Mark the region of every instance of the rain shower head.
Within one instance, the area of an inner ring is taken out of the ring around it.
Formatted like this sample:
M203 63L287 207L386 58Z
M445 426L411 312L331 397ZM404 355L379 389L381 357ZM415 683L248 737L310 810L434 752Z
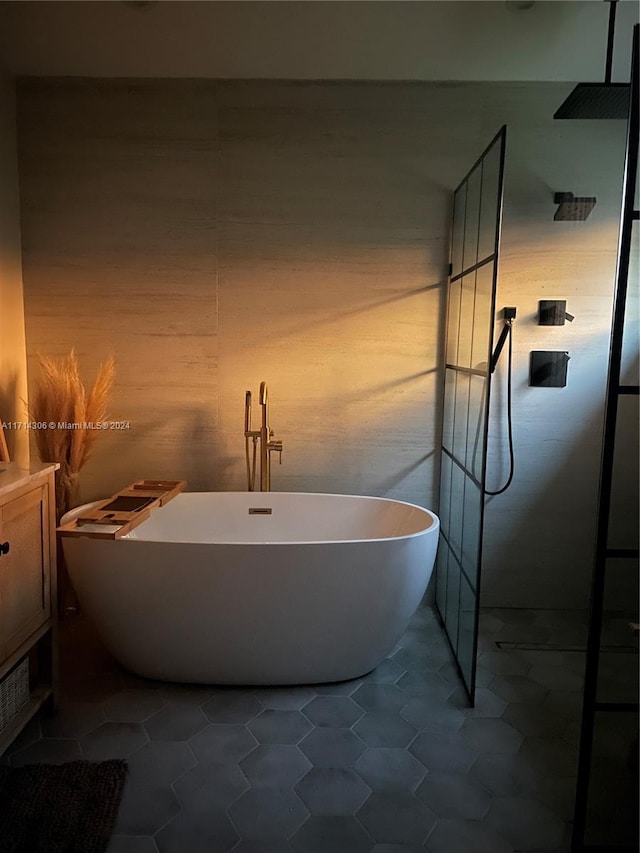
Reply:
M573 90L554 114L554 119L627 119L630 105L630 83L611 83L611 76L615 27L616 4L619 0L607 0L610 4L610 8L605 73L605 79L603 83L579 83Z
M630 105L630 85L623 83L580 83L573 90L554 114L554 119L627 119Z
M585 221L592 211L596 203L596 197L576 197L570 192L554 193L554 203L559 205L554 215L554 221Z

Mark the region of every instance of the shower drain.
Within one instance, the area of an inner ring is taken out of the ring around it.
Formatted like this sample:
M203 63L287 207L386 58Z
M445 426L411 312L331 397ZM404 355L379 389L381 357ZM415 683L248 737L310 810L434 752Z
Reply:
M520 650L587 653L586 645L562 645L547 643L500 641L495 640L495 646L502 650ZM624 646L617 645L615 646L601 646L601 652L612 653L633 653L637 650L635 646L624 645Z

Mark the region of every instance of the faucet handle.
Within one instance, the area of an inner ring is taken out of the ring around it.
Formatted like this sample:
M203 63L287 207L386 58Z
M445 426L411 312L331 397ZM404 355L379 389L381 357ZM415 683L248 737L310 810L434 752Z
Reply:
M279 452L279 464L282 465L282 460L283 440L269 440L267 447L269 453L274 452Z

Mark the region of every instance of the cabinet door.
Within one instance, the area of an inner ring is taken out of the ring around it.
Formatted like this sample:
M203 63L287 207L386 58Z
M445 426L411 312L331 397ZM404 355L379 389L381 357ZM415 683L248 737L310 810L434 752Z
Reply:
M49 557L48 492L46 486L37 486L11 497L0 508L0 543L8 543L9 551L0 556L0 660L8 657L50 617L50 576Z

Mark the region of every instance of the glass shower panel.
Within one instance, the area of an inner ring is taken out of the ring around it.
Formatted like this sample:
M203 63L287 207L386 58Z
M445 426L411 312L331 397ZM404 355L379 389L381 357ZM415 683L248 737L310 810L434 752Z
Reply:
M449 368L445 368L445 383L443 409L443 421L442 446L450 452L453 452L454 423L455 401L457 372Z
M451 493L452 463L450 458L445 454L442 459L439 514L441 529L444 536L448 539L450 534L450 511Z
M471 367L471 358L474 323L475 281L476 276L475 271L463 277L462 282L458 336L458 347L456 364L461 367L467 368Z
M441 540L438 547L436 563L436 605L440 613L446 613L446 599L447 585L449 550L445 542Z
M481 162L471 173L467 180L467 188L464 233L463 260L463 270L467 270L476 264L478 257L478 233L479 223L482 169Z
M640 469L640 414L637 395L619 396L614 449L608 540L608 547L622 549L635 549L639 548L638 535L638 518L640 514L639 485L638 473Z
M456 561L453 554L450 553L448 562L447 579L445 621L448 635L455 654L457 650L458 640L459 600L460 579L461 575L458 563Z
M452 467L451 490L450 508L449 531L449 544L454 554L460 563L461 560L463 520L464 510L464 500L465 478L463 471L453 462Z
M472 349L470 365L473 369L487 371L489 358L489 345L492 322L492 302L493 294L494 262L489 262L477 270L476 277Z
M469 375L459 372L457 374L455 401L455 407L453 431L453 455L460 463L464 467L466 463L467 431L468 427L469 398L470 380Z
M628 286L625 310L620 379L622 385L640 385L640 361L639 357L640 347L640 223L637 219L632 224L631 248L630 252Z
M447 329L446 360L446 364L456 365L458 357L458 334L460 318L460 301L462 284L462 280L459 279L450 283L448 306Z
M464 520L462 540L462 566L466 573L473 591L476 592L478 560L481 528L482 497L480 489L471 481L467 478L465 485L464 506Z
M458 629L458 641L457 650L459 666L466 680L471 682L475 649L475 633L476 611L475 605L476 595L465 577L464 573L460 573L460 580Z
M501 154L499 146L495 146L487 153L482 162L482 187L480 207L480 217L478 247L478 263L494 253L496 236L496 220L498 215L499 197L499 179Z
M484 376L471 375L469 379L470 385L466 456L466 467L468 472L480 482L482 476L484 453L486 396L486 380Z
M454 193L450 276L447 315L440 496L441 542L436 568L436 607L455 657L466 690L472 702L475 688L475 661L477 642L477 621L485 479L485 450L490 378L489 359L492 344L498 244L501 215L504 156L507 129L503 127Z
M462 271L465 230L465 213L467 189L466 184L462 184L455 193L454 198L454 211L452 241L452 277L459 275Z

